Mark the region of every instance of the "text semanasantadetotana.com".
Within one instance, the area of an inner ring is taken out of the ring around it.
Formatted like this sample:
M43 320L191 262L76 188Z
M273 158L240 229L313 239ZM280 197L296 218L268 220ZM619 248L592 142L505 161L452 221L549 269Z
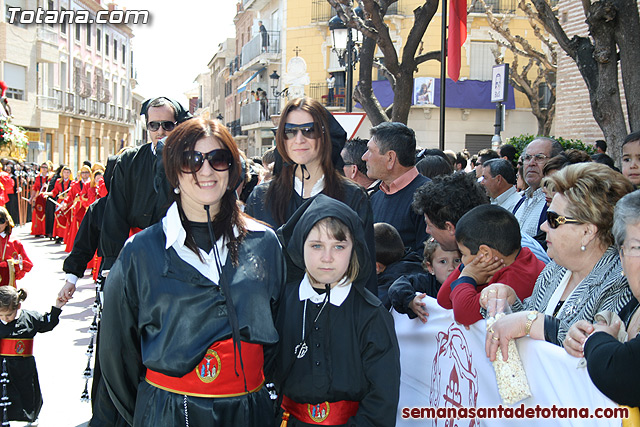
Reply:
M462 407L441 407L437 408L429 407L405 407L401 409L402 419L460 419L471 418L488 419L511 418L515 419L556 418L562 419L567 418L585 419L586 418L629 418L629 409L625 407L601 408L595 408L592 412L591 408L561 407L554 405L550 407L541 407L539 404L534 407L526 407L522 404L517 407L504 407L500 405L497 407L472 407L468 408Z

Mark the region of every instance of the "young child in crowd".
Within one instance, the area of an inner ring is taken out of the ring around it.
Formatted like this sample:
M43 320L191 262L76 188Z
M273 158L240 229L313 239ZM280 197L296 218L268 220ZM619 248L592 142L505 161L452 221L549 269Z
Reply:
M299 208L294 215L278 232L283 244L293 263L306 271L302 281L287 283L280 301L276 324L280 338L275 358L274 382L282 400L279 425L289 427L315 425L361 425L386 427L395 424L399 392L400 367L398 346L391 315L374 295L364 288L371 271L371 260L366 246L362 221L348 206L327 196L321 194Z
M628 135L623 142L622 149L622 158L621 162L622 174L629 179L636 189L640 187L640 132L635 132Z
M32 268L33 264L27 255L21 242L16 239L11 239L11 233L15 223L5 207L0 207L0 286L16 286L16 281L23 278Z
M481 319L479 298L481 290L491 283L503 283L512 287L521 300L530 296L538 276L546 264L537 259L529 249L521 246L520 228L515 216L506 210L496 205L481 205L466 213L456 224L455 237L462 256L462 263L447 279L438 292L437 301L444 308L453 309L455 320L459 323L468 326Z
M6 370L8 374L7 394L11 403L7 408L9 421L27 421L29 425L35 425L43 403L35 361L33 355L33 339L36 333L50 331L58 324L61 308L66 303L58 298L50 313L42 315L34 311L21 310L21 303L28 296L24 289L17 289L11 286L0 286L0 351L2 362L6 361ZM0 408L0 418L2 413Z
M376 268L378 287L378 297L387 309L391 308L391 304L388 293L391 285L398 277L405 275L425 274L422 265L422 260L418 254L406 251L403 242L399 233L395 227L387 223L374 223L374 237L376 249Z
M461 263L461 256L459 251L445 251L432 236L425 243L423 267L425 271L420 274L402 276L395 280L389 289L389 298L395 310L408 315L411 319L418 317L424 324L427 320L428 313L425 309L426 304L422 301L427 295L436 298L439 290L448 277Z

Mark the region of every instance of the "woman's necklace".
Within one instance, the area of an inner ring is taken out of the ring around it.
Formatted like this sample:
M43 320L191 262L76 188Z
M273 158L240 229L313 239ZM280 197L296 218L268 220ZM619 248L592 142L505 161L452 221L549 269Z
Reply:
M294 348L294 353L298 359L303 358L306 354L308 350L308 346L305 340L306 318L306 312L308 299L306 299L304 305L303 313L302 336L301 342ZM329 294L328 291L325 296L323 304L313 322L314 326L317 321L320 315L329 301Z

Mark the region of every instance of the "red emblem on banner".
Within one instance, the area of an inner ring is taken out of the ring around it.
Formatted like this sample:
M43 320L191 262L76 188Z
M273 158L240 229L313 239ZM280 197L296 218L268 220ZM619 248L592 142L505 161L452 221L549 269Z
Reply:
M458 328L456 324L452 323L446 332L439 332L436 338L438 349L433 361L431 378L432 384L430 398L430 406L435 408L444 407L476 407L478 396L478 381L477 372L473 364L473 359L463 332ZM479 427L479 421L476 417L471 419L444 419L444 427ZM445 389L441 391L442 377L449 378ZM433 419L431 424L437 427L441 419Z

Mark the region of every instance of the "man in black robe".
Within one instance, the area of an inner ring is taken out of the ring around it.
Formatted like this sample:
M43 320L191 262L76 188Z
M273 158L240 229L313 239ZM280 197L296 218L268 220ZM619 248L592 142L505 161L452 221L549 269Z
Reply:
M110 269L131 232L135 232L148 227L163 217L168 207L168 186L162 168L162 158L161 154L162 144L158 142L172 132L176 125L192 117L178 102L166 97L160 97L145 101L140 114L145 116L147 127L151 141L150 143L128 150L121 154L112 178L111 187L106 204L100 240L100 245L103 255L103 272Z

